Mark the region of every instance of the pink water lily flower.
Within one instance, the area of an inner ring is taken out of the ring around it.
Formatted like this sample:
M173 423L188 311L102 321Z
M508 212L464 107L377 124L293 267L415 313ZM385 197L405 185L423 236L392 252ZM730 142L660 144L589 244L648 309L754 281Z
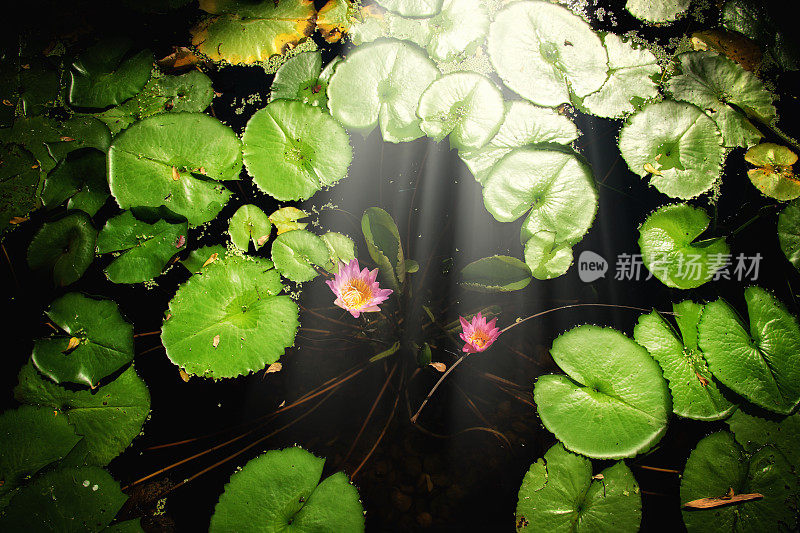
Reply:
M381 289L376 281L378 269L370 271L366 268L359 271L358 259L352 259L348 265L340 262L338 272L332 281L325 281L337 297L334 304L350 312L354 318L358 318L362 312L380 312L378 305L387 300L393 291L389 289Z
M466 343L463 348L463 352L472 353L481 352L490 347L500 334L500 329L495 327L496 317L487 323L486 319L479 311L469 323L464 317L460 317L461 326L463 331L460 335L461 339Z

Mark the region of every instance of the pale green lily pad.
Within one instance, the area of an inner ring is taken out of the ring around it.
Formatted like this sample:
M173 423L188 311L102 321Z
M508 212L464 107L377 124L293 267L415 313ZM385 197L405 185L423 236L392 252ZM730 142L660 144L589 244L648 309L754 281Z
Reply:
M270 90L270 102L279 99L286 99L293 100L327 109L327 85L338 61L334 60L322 70L322 59L320 51L310 51L298 54L288 59L277 71Z
M542 106L555 106L570 102L570 94L580 97L584 97L600 89L607 79L607 54L600 39L586 22L564 7L540 1L523 1L509 4L498 13L490 27L488 39L488 52L496 71L506 85L525 99Z
M401 142L413 140L423 135L416 112L420 97L425 89L438 77L438 70L423 51L411 44L391 39L382 39L370 44L359 47L337 66L328 86L328 103L332 115L347 128L368 135L379 123L384 141Z
M687 12L690 6L691 0L627 0L626 8L635 18L651 23L665 23L672 22L676 20Z
M673 412L678 416L699 420L718 420L726 418L737 407L722 395L720 388L697 345L697 326L703 306L688 300L673 305L673 311L678 314L677 323L680 333L657 311L640 316L637 324L634 329L634 339L647 349L663 370L664 376L669 382L673 403Z
M425 21L427 29L427 38L426 48L431 58L437 61L447 61L457 57L469 56L475 52L485 39L489 28L489 15L483 0L444 0L439 13Z
M420 128L437 143L449 135L451 147L461 150L473 150L481 148L495 135L503 121L505 111L502 93L498 87L486 77L473 73L459 72L446 75L434 81L423 93L420 99L417 113L421 120Z
M283 276L294 282L303 282L313 280L319 273L315 267L331 269L330 256L326 242L320 237L305 230L293 230L281 234L273 241L271 255L272 261Z
M109 148L108 159L108 174L110 189L121 208L166 206L171 211L185 217L191 226L200 225L213 219L232 195L218 180L238 180L242 164L241 143L235 133L216 119L200 113L170 113L149 117L133 125L119 134Z
M244 162L259 189L281 201L307 199L322 188L332 185L346 176L352 159L352 150L347 132L333 118L318 107L291 100L275 100L253 115L248 122L242 137Z
M37 194L41 175L37 163L32 154L19 145L2 143L0 147L0 232L10 226L12 220L17 221L24 218L39 205Z
M4 411L0 417L0 474L0 496L5 495L23 483L25 479L51 464L64 458L82 438L64 416L58 417L51 408L23 406L16 409Z
M796 491L796 480L784 456L771 446L767 446L751 454L746 453L729 432L719 432L710 435L699 442L688 458L684 472L681 478L680 499L682 505L697 499L712 497L723 497L733 490L734 494L762 493L763 498L709 509L682 509L683 519L689 532L704 532L772 531L787 530L794 524L795 510L787 503Z
M747 175L753 184L766 196L782 201L787 201L800 197L800 179L794 174L793 165L798 161L798 156L787 147L771 143L762 143L749 149L744 157L746 161L758 167L747 171Z
M94 390L71 390L53 383L42 376L31 363L22 367L14 393L15 398L23 403L36 405L46 409L50 416L67 420L83 438L62 461L62 466L105 465L125 450L140 433L143 425L150 412L150 396L146 385L138 376L132 366L123 371L115 380Z
M659 97L657 82L653 79L661 73L661 68L654 54L645 47L637 47L613 33L608 33L602 39L608 55L609 74L607 79L600 89L586 96L580 101L580 105L593 115L611 118L618 118L634 112L645 101Z
M541 231L531 236L525 244L524 251L525 260L534 278L542 280L550 279L564 275L573 263L573 255L571 247L567 244L556 241L556 233L549 231Z
M369 255L378 266L382 281L390 286L393 290L398 291L405 280L405 262L402 244L397 226L391 216L385 210L375 207L367 208L362 216L361 224L362 232L365 238Z
M519 493L516 511L516 531L539 531L573 533L589 533L602 532L613 533L638 531L641 519L642 506L639 488L630 469L621 461L604 469L594 477L590 459L569 452L559 443L550 448L541 459L533 463L523 479Z
M228 255L228 251L226 247L222 245L212 245L201 247L191 251L187 257L180 263L192 273L196 273L201 271L205 267L217 260L222 260Z
M53 280L57 286L66 286L78 280L93 261L97 233L89 218L85 213L79 211L71 213L56 221L44 223L32 240L27 252L27 263L33 270L46 270L51 272Z
M357 257L356 246L353 240L349 237L340 233L334 232L327 232L321 236L328 249L330 259L332 266L329 271L337 274L339 267L339 262L349 264L349 262Z
M730 250L724 238L710 238L698 241L696 239L707 230L710 220L705 211L685 204L672 204L660 208L649 216L639 228L640 236L638 243L642 254L643 263L654 276L667 286L682 289L696 288L711 280L717 270L724 266Z
M715 377L726 386L755 404L768 410L781 414L790 414L800 403L800 367L797 363L797 355L800 351L800 329L796 320L774 296L763 288L752 286L744 290L750 323L749 331L732 307L723 300L717 300L706 305L698 327L698 343Z
M473 261L464 267L461 272L461 284L470 289L482 292L509 292L525 288L531 282L531 270L525 263L514 257L495 255Z
M597 195L590 167L572 153L531 148L518 148L501 159L494 167L484 182L483 198L486 208L493 217L502 222L511 222L529 212L522 226L522 242L541 231L554 232L556 242L577 243L591 226L597 207Z
M279 273L272 268L272 262L258 258L228 256L214 261L179 287L175 297L170 301L168 316L163 325L161 338L169 359L191 375L213 378L231 378L257 371L277 361L287 348L293 345L296 331L299 325L297 304L287 295L282 295L283 288Z
M619 143L620 152L632 172L642 177L650 176L650 184L663 193L674 198L689 199L709 191L720 177L724 153L721 134L715 122L699 108L691 104L672 101L665 101L650 104L630 117L620 132Z
M571 451L594 458L613 459L632 457L649 449L664 436L672 410L668 386L657 363L644 348L616 330L589 325L583 325L564 333L553 342L551 353L554 360L567 375L545 375L538 378L534 390L534 398L542 423Z
M109 280L115 283L138 283L147 281L159 276L173 256L184 249L188 226L186 222L172 223L165 220L159 220L152 224L136 219L129 210L108 220L98 235L96 252L100 254L115 253L115 258L105 270Z
M702 109L714 119L723 136L723 142L726 147L747 147L758 143L762 135L748 119L753 118L769 124L776 116L776 110L773 104L774 95L766 89L758 77L727 57L713 52L688 52L679 56L681 73L669 80L666 87L675 99L695 104Z
M478 182L484 183L487 176L499 160L515 148L540 144L544 145L555 144L567 145L578 138L578 130L569 118L552 109L538 107L524 101L516 100L505 103L505 116L502 124L494 137L481 149L469 151L459 150L459 156L466 164Z
M406 17L413 17L417 18L430 17L437 14L441 9L443 4L442 0L379 0L378 4L390 11Z
M800 413L795 413L785 417L767 418L757 414L752 414L739 407L726 421L737 442L747 451L751 453L766 445L772 445L785 456L795 470L800 469L800 449L797 445L800 440Z
M778 218L777 230L780 246L785 256L796 268L800 270L800 200L796 200L787 205L780 214Z
M309 216L309 213L292 206L288 206L283 208L278 209L269 215L269 219L276 228L278 235L285 232L299 229L303 229L309 224L306 222L300 222L298 221Z
M249 244L252 240L255 250L259 250L266 242L271 232L271 223L268 216L258 207L252 204L248 204L240 207L234 214L230 220L228 228L228 232L232 243L238 248L245 251L249 250Z
M131 361L134 355L133 336L133 326L124 319L114 301L95 299L73 292L66 294L53 302L46 313L51 322L65 333L36 340L31 358L36 368L55 383L74 383L94 387L103 379ZM75 346L69 347L72 338Z
M47 175L41 195L41 199L45 208L52 209L66 202L68 210L81 210L92 216L103 206L110 195L106 174L106 158L104 153L95 149L85 149L70 153Z
M55 531L61 533L98 533L110 524L127 499L121 490L118 482L113 479L109 473L99 467L89 466L80 468L65 468L49 472L39 477L18 491L11 500L9 505L0 516L0 531Z
M115 38L99 42L77 57L71 66L68 99L69 104L76 107L101 108L117 105L134 96L142 90L150 78L153 65L153 57L150 49L131 53L132 42L125 38Z
M338 472L322 480L322 474L325 461L300 448L295 447L282 450L271 450L247 463L241 470L233 474L215 508L210 525L210 533L235 531L243 533L294 531L301 533L356 533L364 531L364 515L357 489L351 484L344 473Z

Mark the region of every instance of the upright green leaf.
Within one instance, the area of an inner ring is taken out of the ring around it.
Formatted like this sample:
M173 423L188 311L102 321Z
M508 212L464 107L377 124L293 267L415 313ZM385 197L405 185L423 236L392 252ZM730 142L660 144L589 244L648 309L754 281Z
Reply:
M402 245L397 227L391 216L385 210L375 207L371 207L364 211L361 222L361 226L366 242L369 255L378 266L385 282L395 290L399 290L399 285L405 282L405 263Z
M513 257L499 255L495 255L474 261L464 267L461 272L462 279L461 284L470 289L485 292L506 292L519 290L527 286L531 280L531 270L525 263Z

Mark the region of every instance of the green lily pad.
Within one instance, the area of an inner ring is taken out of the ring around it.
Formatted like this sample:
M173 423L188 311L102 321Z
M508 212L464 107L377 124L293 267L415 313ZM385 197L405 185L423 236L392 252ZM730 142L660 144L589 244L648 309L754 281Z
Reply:
M600 39L586 22L564 7L544 2L525 1L509 4L498 13L490 27L488 39L488 50L491 61L500 77L507 86L524 98L541 106L557 106L563 103L569 103L571 93L578 97L584 97L600 89L607 79L607 54Z
M767 446L752 454L746 453L729 432L717 432L701 440L689 456L681 479L680 498L682 505L697 499L712 497L723 497L733 490L734 494L762 493L763 498L709 509L698 509L684 508L682 512L684 521L689 532L700 532L769 531L786 530L794 524L795 510L787 503L796 489L796 480L784 456L771 446Z
M347 132L329 115L318 107L291 100L275 100L253 115L248 122L242 137L244 160L247 169L259 189L281 201L307 199L323 187L330 186L346 176L352 159L352 150Z
M277 361L286 348L293 345L296 331L299 325L297 304L287 295L280 294L284 288L279 275L270 261L258 258L227 256L211 263L181 286L169 304L169 314L162 327L162 341L170 360L191 375L214 378L230 378L256 371Z
M410 43L389 39L380 39L370 44L359 47L339 64L328 85L328 103L332 115L347 128L368 135L379 123L384 141L403 142L413 140L423 135L416 112L422 92L438 77L438 70L423 51Z
M39 371L56 383L73 383L96 387L99 381L130 362L134 357L133 326L122 317L115 302L108 300L98 300L73 292L66 294L53 302L46 313L51 322L66 333L35 341L32 360Z
M572 153L532 148L518 148L501 159L485 179L483 192L484 204L493 217L502 222L511 222L529 212L522 226L522 242L541 231L554 233L556 242L577 243L591 226L597 207L597 195L591 170L588 165Z
M627 0L626 9L637 19L651 23L664 23L673 22L687 12L692 0Z
M502 123L505 111L502 93L489 79L478 74L466 72L458 72L443 76L431 83L421 96L417 113L421 120L420 129L437 142L449 135L451 147L461 150L474 150L482 147L494 136Z
M327 109L327 85L338 61L331 61L323 71L321 53L317 51L310 51L298 54L288 59L277 71L270 90L270 102L279 99L294 100Z
M726 421L736 440L747 452L751 453L766 445L772 445L784 455L796 471L800 468L800 448L796 445L800 440L800 413L795 413L788 416L773 419L750 413L739 407Z
M1 143L0 148L0 232L12 225L12 221L17 222L25 217L38 206L37 193L41 175L37 163L32 154L19 145Z
M556 241L556 233L549 231L541 231L531 236L525 244L524 251L525 262L530 269L532 276L539 280L551 279L565 274L573 262L573 255L571 247L567 244Z
M509 153L515 148L531 145L540 145L556 144L567 145L578 138L577 128L568 117L559 114L553 109L537 107L523 100L505 102L505 118L495 136L481 149L469 151L459 150L459 155L479 182L484 183L488 174L502 157Z
M781 414L790 414L800 403L800 368L797 364L797 355L800 351L800 329L796 320L772 294L756 285L744 290L750 322L749 332L735 311L724 301L720 299L706 305L698 327L698 343L715 377L730 389L765 409Z
M314 3L309 0L276 3L270 2L252 2L244 0L202 0L199 5L201 9L214 15L206 18L191 30L193 46L214 61L224 61L234 64L249 64L266 61L272 56L283 54L286 49L292 48L312 34L315 28L315 14Z
M288 231L303 229L309 224L305 222L298 221L309 216L308 213L295 207L289 206L277 210L269 215L269 220L276 228L278 235Z
M523 479L519 493L516 511L516 531L540 531L573 533L606 532L610 533L638 531L641 519L641 498L638 485L629 468L621 461L603 469L598 475L593 476L591 461L584 457L571 453L559 443L550 448L541 459L533 463Z
M334 43L339 41L348 32L356 17L355 12L357 8L351 0L328 0L323 7L320 8L317 14L316 25L317 29L323 37L329 43Z
M703 354L697 346L697 326L703 306L688 300L673 305L673 311L678 314L677 323L680 333L657 311L640 316L634 331L634 339L647 349L660 366L669 383L673 402L673 412L678 416L699 420L720 420L726 418L737 407L722 395L719 385L709 369Z
M495 255L473 261L464 267L461 272L462 279L461 284L467 288L482 292L508 292L522 289L531 282L531 271L529 267L517 258L499 255Z
M212 220L232 195L218 180L238 180L242 164L241 143L234 132L214 118L200 113L176 113L158 115L146 118L120 133L109 148L108 159L108 177L111 192L123 209L134 207L158 207L162 205L187 219L190 225L196 226Z
M120 489L120 485L103 469L93 466L78 468L65 468L49 472L37 478L16 493L0 518L0 531L56 531L60 533L93 533L101 531L112 521L127 499Z
M731 252L724 238L710 238L698 241L696 240L708 227L710 220L705 211L685 204L672 204L660 208L649 216L639 228L640 236L638 243L642 254L642 261L650 272L665 285L676 288L687 289L699 287L714 277L717 270L724 266Z
M356 246L353 240L349 237L340 233L334 232L327 232L321 236L328 249L330 260L332 266L329 271L335 273L339 271L339 262L349 264L349 262L357 257Z
M66 286L78 280L93 261L97 232L92 225L90 219L85 213L78 211L67 215L61 219L43 224L34 237L28 249L27 256L28 265L35 270L47 270L51 272L54 282L59 286Z
M369 255L378 266L382 280L397 292L405 281L405 259L398 229L392 217L385 210L375 207L369 207L362 216L361 226L366 242Z
M65 417L55 415L52 409L23 406L19 408L6 411L0 415L0 447L3 451L0 457L0 495L5 495L20 485L28 477L66 456L81 439Z
M73 390L54 384L39 374L33 364L26 364L20 372L17 385L14 390L14 396L19 402L45 407L49 416L67 420L83 438L62 461L62 466L105 465L124 451L141 432L144 423L150 412L150 396L146 385L138 376L132 366L123 371L115 380L94 390Z
M293 230L278 235L272 245L271 258L281 275L294 282L303 282L313 280L319 273L315 266L323 267L327 269L331 268L329 251L326 242L320 237L305 230Z
M443 0L380 0L378 4L390 11L403 16L418 18L430 17L437 14L442 7Z
M674 198L689 199L709 191L719 178L724 154L721 135L715 122L698 107L687 103L671 101L651 103L630 117L620 132L619 149L630 170L642 178L650 175L650 184L663 193Z
M602 117L618 118L634 112L642 102L659 97L657 82L653 79L661 73L661 68L654 54L644 47L637 47L613 33L608 33L602 39L608 55L609 76L601 88L580 100L580 105L594 115Z
M223 260L228 254L228 250L225 246L219 245L210 245L201 247L191 251L187 257L180 263L192 273L196 273L201 271L205 267L217 260Z
M282 450L271 450L247 463L241 470L233 474L218 502L211 520L210 533L234 531L243 532L276 532L290 530L300 533L311 532L325 533L330 532L352 533L364 531L364 514L357 490L343 472L337 472L321 481L325 461L300 448L295 447Z
M92 216L103 206L110 195L106 173L106 158L104 153L98 150L89 148L72 152L63 160L47 175L41 195L41 199L45 208L52 209L66 202L68 210L81 210Z
M553 342L551 353L554 360L567 375L545 375L538 378L534 390L534 398L542 423L571 451L594 458L613 459L632 457L649 449L664 436L672 409L668 386L657 363L644 348L616 330L589 325L583 325L564 333Z
M702 109L714 119L723 136L723 142L726 147L751 146L759 142L762 135L748 119L753 118L769 124L776 116L776 110L773 104L774 95L766 89L758 77L727 57L713 52L690 52L679 55L681 74L673 77L667 82L667 89L675 99L695 104Z
M747 171L747 175L753 184L766 196L782 201L787 201L800 197L800 179L794 174L793 165L798 161L798 156L788 148L772 143L762 143L749 149L744 157L746 161L758 167Z
M234 214L230 220L228 230L232 243L238 248L245 251L249 250L249 244L252 240L255 250L259 250L266 242L271 232L271 223L268 216L258 207L252 204L248 204L240 207Z
M167 264L174 255L184 249L188 226L186 222L172 223L162 220L150 224L136 219L129 210L108 220L98 235L97 242L97 254L115 253L115 258L106 269L106 274L109 280L115 283L138 283L150 280L160 275Z
M786 257L796 268L800 270L800 200L796 200L787 205L781 212L778 218L777 230L781 249Z
M455 57L470 56L483 42L488 32L489 26L489 18L486 6L481 0L445 0L441 4L441 10L433 17L425 21L427 28L427 39L426 48L431 58L437 61L447 61Z
M68 96L69 104L76 107L101 108L117 105L139 93L145 86L150 77L153 66L153 57L150 50L142 50L135 53L131 51L132 42L124 37L99 42L78 56L72 64L70 70L70 82Z

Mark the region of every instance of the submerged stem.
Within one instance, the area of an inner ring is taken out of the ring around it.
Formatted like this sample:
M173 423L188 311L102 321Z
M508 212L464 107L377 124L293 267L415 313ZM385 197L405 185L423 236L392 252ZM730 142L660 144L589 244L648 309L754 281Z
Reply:
M436 383L430 391L424 400L416 413L412 416L410 420L413 425L416 421L421 412L432 396L440 385L446 378L469 354L465 353L449 368L445 372Z

